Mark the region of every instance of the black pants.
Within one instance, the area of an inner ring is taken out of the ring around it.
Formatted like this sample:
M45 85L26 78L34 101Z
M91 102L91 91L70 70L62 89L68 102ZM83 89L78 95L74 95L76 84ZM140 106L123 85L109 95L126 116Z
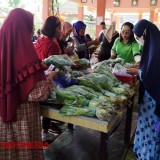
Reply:
M46 117L43 117L42 120L42 127L47 133L49 129L50 129L56 132L61 133L61 128L59 128L55 122L53 122L51 123L52 120L54 120ZM61 122L62 124L64 123L62 122ZM60 122L58 121L57 121L56 122Z
M44 117L42 119L42 128L46 131L48 131L49 127L50 129L51 119L50 118Z

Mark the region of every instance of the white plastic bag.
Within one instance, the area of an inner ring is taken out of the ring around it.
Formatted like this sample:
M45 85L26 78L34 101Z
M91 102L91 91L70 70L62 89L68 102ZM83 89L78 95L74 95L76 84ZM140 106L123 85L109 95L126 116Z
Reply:
M127 69L119 63L117 63L116 65L115 63L114 69L113 67L112 73L115 74L123 76L129 76L130 78L131 75L127 73Z

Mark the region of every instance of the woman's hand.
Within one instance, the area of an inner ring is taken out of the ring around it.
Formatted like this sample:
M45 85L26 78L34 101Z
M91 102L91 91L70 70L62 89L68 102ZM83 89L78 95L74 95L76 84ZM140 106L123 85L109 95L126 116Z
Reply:
M134 75L138 75L138 68L136 67L132 68L127 68L127 70L126 70L128 74Z
M118 58L117 57L116 53L112 50L111 51L111 57L109 58L114 59Z
M86 43L87 47L89 47L93 45L99 45L100 43L98 39L94 39L96 40L93 40L89 42Z
M64 49L64 53L66 54L70 54L72 51L73 53L74 47L70 46L72 47L68 47Z
M93 45L99 45L100 43L98 39L96 39L92 41L93 43Z
M133 75L138 75L139 65L139 63L136 63L128 67L126 67L126 69L127 73Z
M48 79L52 80L56 78L57 74L57 72L55 71L49 71L48 74L47 79Z
M41 64L44 68L48 68L48 67L42 60Z

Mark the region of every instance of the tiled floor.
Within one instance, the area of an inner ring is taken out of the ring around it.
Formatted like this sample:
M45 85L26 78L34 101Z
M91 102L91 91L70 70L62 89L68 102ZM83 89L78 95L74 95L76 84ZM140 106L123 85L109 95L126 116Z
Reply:
M100 152L100 132L89 129L83 128L84 127L75 126L74 130L65 129L65 124L62 128L66 130L53 142L51 144L49 149L44 151L45 155L45 160L100 160L99 155L100 155L99 150ZM126 152L126 147L123 142L125 123L125 119L124 119L119 127L110 137L108 141L108 159L106 160L123 160ZM133 135L136 125L137 113L134 113L133 116L132 132L131 134Z

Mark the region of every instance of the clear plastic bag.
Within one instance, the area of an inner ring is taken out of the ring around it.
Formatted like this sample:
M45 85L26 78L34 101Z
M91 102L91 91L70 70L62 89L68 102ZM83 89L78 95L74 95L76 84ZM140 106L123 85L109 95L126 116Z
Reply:
M115 64L115 65L112 71L113 74L124 76L129 76L130 78L131 75L127 73L127 69L119 63Z

